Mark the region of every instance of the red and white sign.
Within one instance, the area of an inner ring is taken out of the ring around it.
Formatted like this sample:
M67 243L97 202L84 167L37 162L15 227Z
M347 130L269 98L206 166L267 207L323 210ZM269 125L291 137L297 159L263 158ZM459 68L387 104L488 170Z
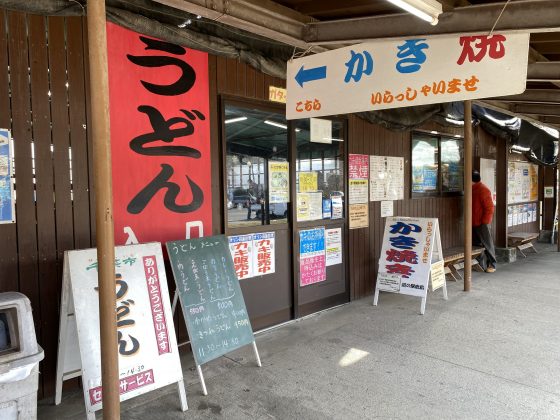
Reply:
M238 280L269 274L275 273L275 232L266 232L253 234L230 236L228 239L229 246Z
M120 395L122 395L135 390L149 385L154 384L153 370L149 369L151 370L136 374L120 379L119 384L119 391ZM93 405L98 404L102 402L102 387L98 386L89 390L90 403L93 407Z
M170 353L168 330L165 315L163 308L163 300L161 292L160 282L158 272L155 256L150 256L148 257L143 257L143 261L147 284L148 292L150 300L151 310L154 327L159 354Z
M348 177L352 180L369 180L369 155L357 154L349 154L348 162L349 168L349 173Z
M107 27L110 103L115 240L117 244L157 241L166 241L211 234L212 225L208 57L207 53L189 49L142 35L108 22Z
M183 378L177 345L161 247L160 243L137 244L115 247L115 281L117 330L118 336L119 372L121 400L125 400L173 383L182 383ZM75 331L61 331L60 345L67 353L79 348L81 372L86 408L90 419L93 412L102 408L101 372L99 339L98 270L96 249L66 251L64 274L62 316L72 313L76 320ZM65 307L69 301L73 301L74 307ZM71 293L71 299L64 294ZM59 363L66 363L64 357Z

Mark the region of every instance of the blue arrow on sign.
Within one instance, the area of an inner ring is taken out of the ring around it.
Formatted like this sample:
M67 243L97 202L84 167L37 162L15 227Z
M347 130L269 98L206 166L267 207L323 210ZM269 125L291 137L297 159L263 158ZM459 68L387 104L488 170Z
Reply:
M325 79L327 71L327 66L324 66L307 69L304 69L304 66L302 65L295 77L296 82L302 87L304 83L316 80Z

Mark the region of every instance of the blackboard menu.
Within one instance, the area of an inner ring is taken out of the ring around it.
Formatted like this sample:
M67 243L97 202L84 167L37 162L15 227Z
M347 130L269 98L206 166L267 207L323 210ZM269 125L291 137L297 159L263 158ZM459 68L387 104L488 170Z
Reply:
M166 243L179 296L189 334L196 364L201 365L234 350L253 342L254 338L252 329L229 249L227 240L224 235L196 239L172 241Z

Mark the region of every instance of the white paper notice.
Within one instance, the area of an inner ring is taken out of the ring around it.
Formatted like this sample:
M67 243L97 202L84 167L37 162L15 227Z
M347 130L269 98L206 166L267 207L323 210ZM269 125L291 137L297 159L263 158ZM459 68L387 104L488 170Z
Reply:
M404 199L404 158L400 157L378 156L370 156L370 201L395 200L400 200Z
M315 118L310 118L310 142L319 143L325 143L332 144L332 121L330 120Z
M329 266L343 263L342 262L342 247L341 228L337 228L333 229L328 229L325 231L326 247L326 265Z
M381 201L381 217L388 217L393 216L393 201Z
M401 284L401 279L400 275L396 274L391 274L379 272L377 278L378 285L377 288L382 291L385 291L399 293Z

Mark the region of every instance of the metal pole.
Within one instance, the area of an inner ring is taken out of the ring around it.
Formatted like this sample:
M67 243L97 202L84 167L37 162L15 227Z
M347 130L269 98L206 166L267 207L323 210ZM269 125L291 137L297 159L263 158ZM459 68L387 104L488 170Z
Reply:
M470 291L471 287L471 274L472 268L471 264L472 258L472 179L473 155L472 111L471 101L464 101L464 291Z
M96 232L99 286L100 340L101 353L103 413L105 419L116 420L120 419L120 406L117 343L114 250L114 237L112 191L108 75L105 0L89 0L87 4L88 42L89 58L93 149L96 204Z

